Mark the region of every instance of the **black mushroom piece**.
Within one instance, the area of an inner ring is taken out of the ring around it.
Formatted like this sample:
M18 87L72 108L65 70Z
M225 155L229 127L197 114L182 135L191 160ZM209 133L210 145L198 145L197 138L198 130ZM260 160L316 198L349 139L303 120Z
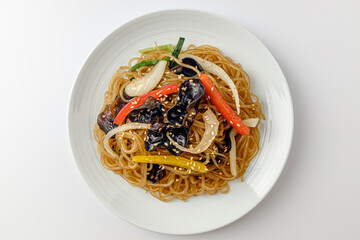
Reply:
M178 65L171 69L175 74L182 74L187 77L191 77L196 75L196 72L191 69L184 67L180 65ZM182 59L182 63L192 66L196 68L201 72L203 71L203 69L199 63L195 60L192 58L187 57Z
M150 96L151 97L148 97L144 104L137 108L136 108L129 113L128 118L131 122L148 123L154 121L161 116L163 116L165 112L165 108L164 107L159 101L154 98Z
M106 133L107 133L117 126L118 125L113 123L113 122L115 118L118 113L127 103L122 100L120 96L119 96L115 98L115 100L110 104L105 106L105 109L101 112L100 113L97 118L97 122L98 124L100 129Z
M198 112L198 108L202 97L205 93L205 88L199 79L190 79L185 81L179 86L178 99L177 103L171 108L167 112L166 116L168 121L172 124L179 127L184 125L186 128L190 128Z
M170 154L178 156L183 152L174 146L176 145L171 145L167 135L168 133L172 139L177 142L180 146L186 147L188 142L188 134L187 130L183 127L176 127L171 125L167 123L163 123L155 122L148 131L145 141L145 147L146 151L151 152L160 147L166 147Z
M148 170L147 180L154 184L157 184L166 174L165 170L160 166L157 164L152 164L152 166L151 170ZM150 166L150 164L147 164L148 169Z

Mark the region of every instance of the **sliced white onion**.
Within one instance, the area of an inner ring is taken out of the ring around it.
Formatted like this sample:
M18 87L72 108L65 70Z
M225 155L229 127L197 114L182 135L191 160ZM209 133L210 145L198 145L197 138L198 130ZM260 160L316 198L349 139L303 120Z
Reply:
M128 124L121 125L113 129L106 134L104 140L104 147L107 152L112 156L114 157L118 157L118 155L114 153L114 152L110 146L109 143L109 139L114 135L117 133L127 131L133 129L149 129L151 125L152 124L140 123L126 123Z
M155 88L157 86L161 79L164 73L166 65L167 65L167 61L163 60L164 61L159 61L155 66L149 73L142 77L135 79L129 84L125 87L125 91L127 95L132 96L140 96L145 94L149 92Z
M211 62L197 56L190 54L180 54L178 59L182 59L187 57L192 58L198 62L202 67L205 70L213 74L218 76L221 79L228 85L231 90L234 97L235 102L238 115L239 113L240 115L240 104L239 95L236 87L233 81L226 73L222 68Z
M180 145L176 142L168 135L167 136L171 143L175 145L176 147L182 151L191 153L196 154L200 153L206 150L211 144L214 140L218 132L219 124L219 122L216 117L214 113L209 109L203 114L203 118L205 123L205 131L203 137L200 142L199 145L194 148L186 148Z
M230 132L229 137L230 137L231 145L231 149L229 153L230 163L230 167L231 173L233 176L237 176L236 158L236 144L235 137L238 133L236 129L233 128Z
M260 120L259 118L251 118L247 119L241 121L248 127L256 127L258 124Z

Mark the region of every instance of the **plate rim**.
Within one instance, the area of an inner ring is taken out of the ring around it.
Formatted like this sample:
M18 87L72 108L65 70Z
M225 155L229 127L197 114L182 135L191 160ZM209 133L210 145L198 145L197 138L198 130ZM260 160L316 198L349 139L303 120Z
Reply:
M213 231L224 227L235 222L236 221L245 216L259 205L270 192L278 181L288 160L292 145L294 129L294 110L291 92L285 76L276 58L266 46L252 33L233 19L228 17L225 17L213 12L202 10L186 8L180 8L176 9L168 9L157 11L153 11L130 19L114 29L93 48L82 63L81 68L76 76L75 80L72 85L68 102L66 120L67 136L70 146L73 159L77 168L86 184L91 190L91 192L95 195L97 200L100 201L102 206L116 216L133 225L153 232L174 235L190 235L203 233ZM71 137L70 125L71 117L71 108L74 104L74 98L76 86L80 83L78 80L85 68L85 66L89 64L90 59L101 46L105 42L113 37L117 32L126 27L133 24L135 22L148 17L171 12L175 13L184 12L198 13L208 15L222 20L243 31L251 37L272 57L280 72L284 86L284 90L289 94L289 120L290 124L289 141L286 147L286 151L280 167L275 175L273 181L266 190L263 195L259 197L258 201L250 208L241 215L224 222L215 227L204 230L199 230L189 231L185 233L178 233L163 231L158 231L145 226L140 225L135 222L125 218L112 210L107 202L95 189L90 182L90 180L85 173L85 170L80 167L80 163L75 156L75 150L74 143Z

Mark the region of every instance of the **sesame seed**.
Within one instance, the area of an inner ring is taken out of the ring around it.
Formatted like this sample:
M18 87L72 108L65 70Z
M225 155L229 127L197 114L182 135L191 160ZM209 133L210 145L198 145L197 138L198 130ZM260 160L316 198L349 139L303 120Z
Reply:
M230 124L233 124L233 121L230 121Z
M212 87L211 90L212 92L214 89L214 87Z
M237 124L238 127L240 127L240 124Z

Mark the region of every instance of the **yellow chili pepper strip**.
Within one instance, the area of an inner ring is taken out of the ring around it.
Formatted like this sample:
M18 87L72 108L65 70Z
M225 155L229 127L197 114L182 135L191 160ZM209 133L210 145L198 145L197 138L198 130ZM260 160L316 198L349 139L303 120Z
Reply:
M151 155L149 156L134 156L132 160L132 161L137 162L144 163L148 163L161 164L177 166L179 167L188 169L204 173L208 170L205 165L199 162L190 160L186 158L173 156L167 156Z

